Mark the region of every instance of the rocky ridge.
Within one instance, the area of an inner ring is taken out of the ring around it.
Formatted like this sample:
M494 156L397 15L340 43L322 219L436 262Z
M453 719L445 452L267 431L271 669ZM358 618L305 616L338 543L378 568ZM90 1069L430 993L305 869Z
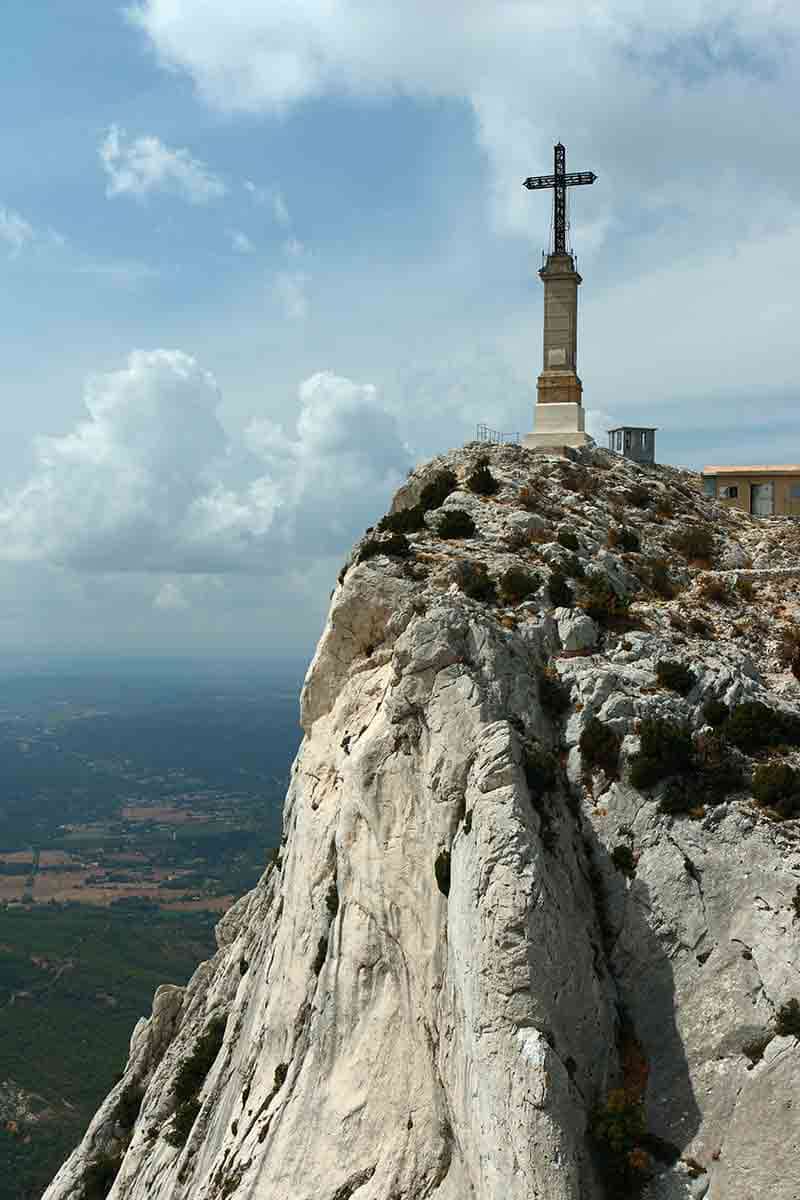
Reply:
M278 860L218 925L219 951L183 989L164 987L134 1032L126 1071L45 1195L45 1200L216 1200L223 1197L321 1200L598 1200L615 1197L795 1200L800 1193L800 1010L800 823L795 815L800 658L795 579L747 576L800 563L800 529L788 519L757 520L708 500L689 471L632 464L596 447L560 456L473 444L422 466L401 489L383 526L367 532L341 574L302 696L303 745L293 768Z

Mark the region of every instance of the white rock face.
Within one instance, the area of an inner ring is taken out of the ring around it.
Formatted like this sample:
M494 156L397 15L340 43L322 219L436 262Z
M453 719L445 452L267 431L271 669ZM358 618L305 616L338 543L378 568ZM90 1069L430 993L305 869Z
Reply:
M618 633L571 609L551 613L531 599L510 607L470 598L448 583L459 556L482 561L493 579L519 560L540 574L548 558L538 550L551 513L532 523L514 518L517 488L533 478L549 509L564 495L558 458L497 446L489 454L502 490L491 499L453 493L446 505L469 510L478 528L474 539L443 543L431 528L410 536L411 558L374 557L350 567L337 591L301 696L305 737L287 794L280 861L220 922L217 955L183 989L159 988L150 1020L136 1027L124 1079L109 1096L43 1200L80 1200L86 1171L101 1153L122 1158L110 1200L423 1200L614 1200L588 1127L614 1088L640 1089L650 1142L645 1195L652 1199L795 1200L800 1193L800 1049L795 1037L774 1037L754 1067L742 1049L769 1031L779 1007L800 994L800 944L795 901L800 875L796 822L776 824L750 805L746 791L693 816L662 813L658 790L638 793L625 780L643 716L668 716L701 730L704 699L770 698L741 637L712 642L668 622L684 601L642 600L641 630ZM602 452L586 451L577 466L598 475L590 512L569 504L591 571L606 571L616 592L643 595L648 564L602 551L610 504L648 473ZM171 1145L178 1071L215 1015L227 1018L224 1040L198 1094L184 1145ZM624 740L620 780L584 761L578 743L595 716ZM418 502L422 482L446 465L462 476L477 454L469 449L439 460L406 484L393 510ZM661 658L683 658L697 676L686 696L657 687L655 669ZM144 1103L131 1131L116 1119L123 1090L142 1086ZM664 471L652 484L687 507L688 473ZM636 511L651 557L663 557L664 527ZM629 874L615 866L620 845L632 852ZM556 673L566 695L558 704L549 693ZM519 532L537 534L529 551L519 549Z

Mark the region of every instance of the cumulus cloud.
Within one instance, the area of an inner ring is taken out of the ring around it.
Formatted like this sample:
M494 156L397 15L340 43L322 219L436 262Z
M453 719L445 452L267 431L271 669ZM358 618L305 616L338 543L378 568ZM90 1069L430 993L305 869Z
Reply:
M132 352L125 367L91 380L85 395L86 417L63 437L40 437L36 444L36 469L23 486L0 501L0 561L57 564L82 572L140 572L196 575L231 572L283 573L314 557L341 553L358 531L365 514L372 517L402 477L408 458L393 417L383 409L374 388L322 372L300 387L296 427L291 432L256 420L238 441L226 435L217 414L220 397L214 378L191 357L176 349ZM153 601L158 609L174 609L186 601L186 588L172 579L161 585Z
M393 0L297 0L290 6L262 0L240 0L235 11L193 0L141 0L128 11L166 66L186 72L209 103L225 111L284 111L309 98L335 94L373 96L397 93L467 103L473 112L477 137L490 165L495 221L503 229L527 234L543 225L531 217L531 198L519 185L525 175L548 172L554 138L565 138L573 170L597 170L602 183L581 195L580 217L598 243L616 229L633 238L658 228L672 233L671 254L703 244L735 241L748 230L772 228L798 209L799 166L796 154L795 83L800 65L800 7L785 0L755 6L751 0L681 0L658 6L644 0L496 0L490 5L481 0L409 0L400 6Z
M193 204L204 204L222 197L228 192L225 183L199 160L194 158L187 149L173 149L167 146L156 136L146 135L130 138L118 125L112 125L99 148L99 155L108 179L107 196L128 195L140 200L157 191L164 191L179 195Z

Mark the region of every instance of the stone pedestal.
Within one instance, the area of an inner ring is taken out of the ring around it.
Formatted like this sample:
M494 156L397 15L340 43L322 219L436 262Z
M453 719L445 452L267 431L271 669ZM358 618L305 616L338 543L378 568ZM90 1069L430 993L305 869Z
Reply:
M584 430L584 411L582 407L582 385L576 370L577 348L577 290L581 280L570 254L551 254L539 274L545 287L544 307L543 368L537 383L537 402L534 412L534 431L524 437L523 444L529 447L545 447L578 446L586 444L588 438Z

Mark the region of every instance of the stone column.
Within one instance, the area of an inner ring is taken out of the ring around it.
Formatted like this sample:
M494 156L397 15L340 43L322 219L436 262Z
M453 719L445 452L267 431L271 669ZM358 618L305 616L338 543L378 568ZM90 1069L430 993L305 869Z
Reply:
M584 411L582 407L582 385L577 373L577 288L582 281L570 254L550 254L539 274L545 287L544 306L543 368L537 383L537 402L534 414L534 432L525 437L524 444L530 447L542 446L584 445L588 439L584 431Z

